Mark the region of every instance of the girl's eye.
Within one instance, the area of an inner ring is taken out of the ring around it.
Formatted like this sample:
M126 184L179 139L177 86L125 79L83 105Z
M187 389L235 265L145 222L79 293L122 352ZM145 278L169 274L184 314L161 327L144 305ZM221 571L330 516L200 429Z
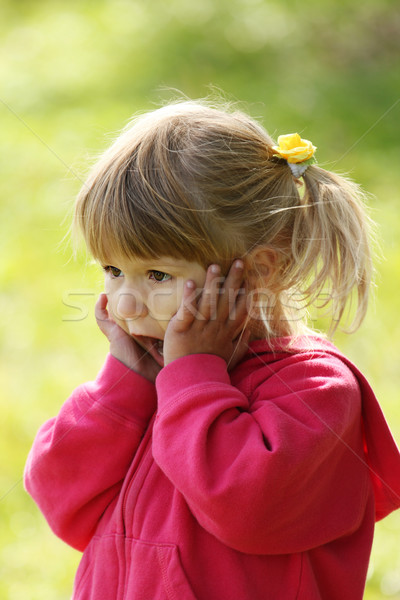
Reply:
M171 275L168 274L164 272L156 270L151 270L147 273L149 274L149 279L150 279L158 283L169 281L171 279Z
M121 270L121 269L118 268L110 265L111 266L105 266L103 271L111 273L112 277L117 278L122 276L123 274Z

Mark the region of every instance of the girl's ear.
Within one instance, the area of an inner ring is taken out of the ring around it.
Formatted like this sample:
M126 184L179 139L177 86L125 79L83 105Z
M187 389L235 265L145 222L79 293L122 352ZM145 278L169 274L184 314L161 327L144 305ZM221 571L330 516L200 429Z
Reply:
M249 253L246 257L246 263L247 271L250 282L254 284L261 278L267 282L268 280L272 280L277 269L278 259L278 255L276 251L267 246L257 246L249 252Z

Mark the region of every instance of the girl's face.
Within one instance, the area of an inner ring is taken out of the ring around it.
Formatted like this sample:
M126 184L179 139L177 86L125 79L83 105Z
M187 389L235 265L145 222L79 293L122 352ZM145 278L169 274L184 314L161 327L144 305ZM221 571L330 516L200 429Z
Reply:
M127 333L133 337L146 350L150 353L159 365L163 367L163 342L168 323L178 310L182 298L184 282L190 279L194 281L197 288L203 288L206 276L206 270L197 263L170 257L163 257L155 259L145 259L111 256L108 264L103 265L105 276L105 289L108 299L108 307L111 318Z

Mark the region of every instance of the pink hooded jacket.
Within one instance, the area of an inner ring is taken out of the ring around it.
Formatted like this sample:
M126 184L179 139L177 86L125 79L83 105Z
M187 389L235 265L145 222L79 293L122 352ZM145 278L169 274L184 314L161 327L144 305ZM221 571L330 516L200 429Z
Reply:
M247 355L229 374L223 359L213 355L191 355L178 359L162 369L154 385L109 355L95 382L79 386L63 406L58 416L41 426L26 465L25 484L57 535L84 553L74 585L74 600L359 600L363 594L375 522L400 506L400 456L371 389L360 372L329 343L315 338L302 338L285 351L286 340L279 340L273 349L262 341L253 342Z

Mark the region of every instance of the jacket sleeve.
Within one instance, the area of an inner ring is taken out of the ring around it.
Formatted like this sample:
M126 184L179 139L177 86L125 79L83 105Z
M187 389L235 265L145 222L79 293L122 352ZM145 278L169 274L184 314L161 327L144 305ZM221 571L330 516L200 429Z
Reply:
M360 390L356 378L339 359L297 358L288 361L285 367L274 373L266 364L264 381L258 383L251 395L251 405L247 396L231 384L224 360L214 355L191 355L174 361L161 371L156 381L159 407L154 429L153 449L155 460L185 498L194 516L203 527L228 546L247 553L266 554L301 552L351 533L360 526L371 491L367 469L363 457Z
M25 467L24 480L26 489L35 500L56 534L75 548L83 550L89 542L101 515L118 494L142 436L156 407L155 385L126 367L110 354L95 381L78 387L64 404L58 416L45 423L40 429L36 437Z

